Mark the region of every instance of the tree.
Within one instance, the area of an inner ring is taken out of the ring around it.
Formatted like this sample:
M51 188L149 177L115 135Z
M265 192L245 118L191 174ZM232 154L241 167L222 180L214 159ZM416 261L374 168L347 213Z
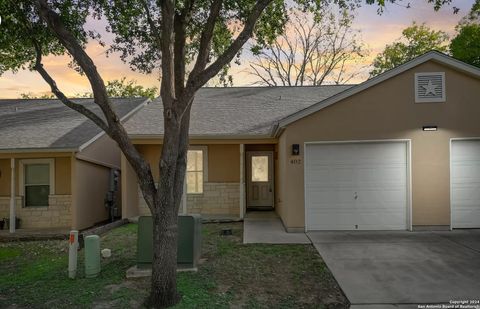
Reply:
M427 52L433 50L444 52L448 52L448 47L447 42L449 38L445 32L432 30L424 24L419 25L414 22L411 26L402 31L402 37L397 40L397 42L390 44L385 47L384 51L377 55L373 62L373 69L370 73L370 76L375 76L394 68Z
M153 224L153 263L149 307L162 308L175 304L179 299L176 286L177 219L185 175L190 113L196 91L217 74L222 74L250 37L254 36L258 45L263 45L273 41L281 32L286 21L284 1L274 0L210 0L159 1L149 0L37 0L33 1L17 0L5 0L0 2L0 15L2 19L0 42L0 73L26 68L36 70L63 104L89 118L116 142L137 175L140 189L152 214ZM159 67L161 71L160 93L164 112L164 131L162 151L159 166L158 188L149 165L132 144L111 103L105 84L92 59L84 50L88 39L99 39L99 34L86 28L86 21L89 16L106 19L109 29L114 35L111 52L120 52L121 59L129 62L132 68L148 73ZM95 103L101 108L102 116L97 115L81 104L75 103L63 93L42 63L43 55L60 55L65 53L71 56L75 68L87 77L91 87ZM323 1L296 0L305 9L316 9ZM342 4L356 3L355 0L336 0ZM366 0L366 2L384 4L385 0ZM446 0L427 0L440 4Z
M363 45L358 36L358 31L352 29L353 15L349 14L347 10L341 10L339 17L329 10L320 16L310 13L291 9L289 22L287 23L285 32L262 50L255 51L255 61L250 64L250 73L258 78L257 84L272 86L289 86L320 85L326 82L341 84L346 83L362 72L359 71L351 72L346 71L348 65L353 64L358 60L366 55Z
M472 23L461 26L456 37L452 39L450 46L450 50L453 57L460 60L475 66L480 67L480 25L475 23Z
M475 66L480 67L480 0L476 0L470 11L460 22L456 27L457 35L452 40L450 44L450 51L453 57Z
M122 77L121 79L115 79L111 81L107 81L106 88L109 97L144 97L152 99L156 97L158 92L158 88L154 87L148 88L137 84L135 80L126 81L126 77ZM57 97L52 93L44 94L39 96L32 93L23 93L20 95L22 99L53 99ZM85 98L93 98L93 93L89 92L83 93L77 93L74 97Z

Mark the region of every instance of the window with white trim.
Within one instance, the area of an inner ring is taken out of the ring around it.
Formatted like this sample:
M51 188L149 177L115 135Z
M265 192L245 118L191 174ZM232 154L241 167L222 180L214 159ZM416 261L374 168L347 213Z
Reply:
M186 180L187 194L203 194L203 185L206 178L206 168L207 156L206 147L200 147L190 147L187 154L187 163Z
M47 207L49 204L48 200L50 194L53 194L54 166L54 159L40 159L34 160L20 160L20 179L21 181L20 192L23 197L25 207Z

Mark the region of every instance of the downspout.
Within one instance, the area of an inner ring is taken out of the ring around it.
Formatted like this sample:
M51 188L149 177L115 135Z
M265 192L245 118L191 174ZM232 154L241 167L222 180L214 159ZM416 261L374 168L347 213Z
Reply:
M10 207L10 214L9 229L10 233L15 233L16 226L15 225L16 221L15 206L15 159L11 157L11 186Z

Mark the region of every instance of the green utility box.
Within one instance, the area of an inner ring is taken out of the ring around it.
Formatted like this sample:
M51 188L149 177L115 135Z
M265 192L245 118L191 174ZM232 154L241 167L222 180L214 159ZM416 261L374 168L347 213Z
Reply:
M201 215L182 215L178 217L178 237L177 260L178 266L181 268L196 268L201 254ZM151 216L140 216L138 223L137 246L137 268L150 268L153 257L153 224Z

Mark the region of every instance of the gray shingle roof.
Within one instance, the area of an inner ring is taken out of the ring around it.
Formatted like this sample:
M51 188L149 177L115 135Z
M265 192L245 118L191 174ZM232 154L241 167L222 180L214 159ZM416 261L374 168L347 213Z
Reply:
M0 99L0 150L45 149L76 149L100 133L101 129L88 119L82 115L70 109L57 100L13 99ZM112 99L113 105L120 118L126 115L144 102L146 98L118 98ZM74 102L82 104L97 114L101 115L100 109L97 105L93 103L93 99L75 99Z
M277 121L345 90L352 86L346 85L324 85L326 86L308 87L244 87L222 88L202 88L197 93L192 107L190 131L190 136L205 136L219 137L240 136L251 137L266 136L270 134L273 126ZM157 99L135 114L126 124L127 132L133 136L146 135L163 135L163 109L160 99Z

